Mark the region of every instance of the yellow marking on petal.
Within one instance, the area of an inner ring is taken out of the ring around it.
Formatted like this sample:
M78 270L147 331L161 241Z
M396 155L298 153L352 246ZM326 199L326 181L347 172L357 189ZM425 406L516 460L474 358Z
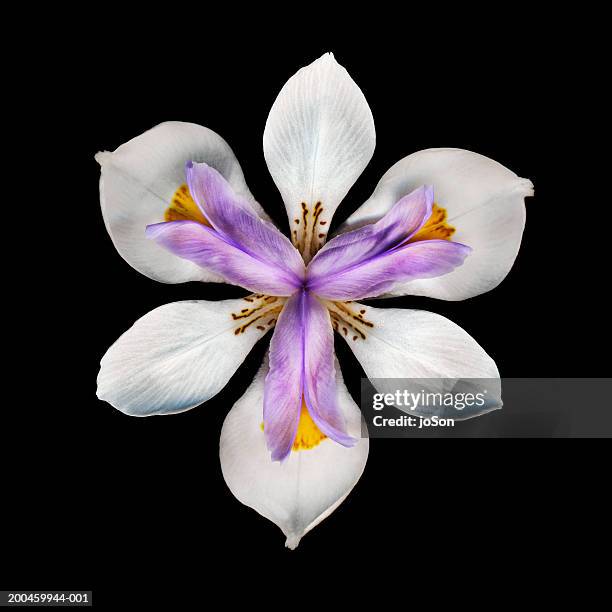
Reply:
M456 229L447 223L447 210L434 203L431 216L423 226L409 241L410 243L419 241L437 239L450 240Z
M164 221L181 221L186 220L195 221L203 224L209 226L211 225L199 208L191 196L187 184L182 184L173 195L170 206L166 210L164 216Z
M320 430L311 417L306 406L304 399L302 399L302 406L296 436L292 446L293 451L309 450L317 446L323 440L327 438ZM261 431L264 431L264 422L261 422L260 427Z
M302 404L299 422L295 439L292 448L293 451L309 450L315 447L323 440L328 437L321 432L309 413L304 399L302 399Z

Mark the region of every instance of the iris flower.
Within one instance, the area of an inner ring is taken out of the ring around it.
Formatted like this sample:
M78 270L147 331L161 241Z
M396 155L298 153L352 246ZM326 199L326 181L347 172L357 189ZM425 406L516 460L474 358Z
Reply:
M369 378L498 378L496 364L471 336L448 319L424 311L376 308L357 301L382 296L419 295L458 301L491 290L508 274L519 248L525 220L524 198L532 193L532 184L494 161L463 149L428 149L399 160L381 179L370 198L326 241L333 214L374 153L375 132L372 114L361 89L329 53L295 74L281 90L269 114L262 140L266 162L286 207L290 229L290 240L273 225L247 188L240 166L225 140L205 127L183 122L165 122L110 152L99 153L101 206L107 229L120 255L139 272L162 283L225 282L248 290L244 298L218 301L182 301L161 306L141 318L112 345L101 361L97 395L128 415L145 416L182 412L207 401L225 386L256 342L273 330L268 354L252 385L229 412L221 431L220 458L224 478L235 497L281 527L289 547L295 549L301 537L336 509L359 480L367 460L369 439L361 436L361 413L346 389L334 353L334 329L348 343Z

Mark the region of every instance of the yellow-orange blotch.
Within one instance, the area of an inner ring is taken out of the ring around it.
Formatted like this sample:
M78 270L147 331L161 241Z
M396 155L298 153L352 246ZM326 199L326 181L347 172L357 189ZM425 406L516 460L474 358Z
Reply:
M328 437L320 431L310 415L306 406L304 399L302 399L302 406L296 436L292 446L293 451L309 450L317 446L323 440ZM260 426L264 431L264 422Z
M431 216L423 226L408 242L412 242L437 239L450 240L456 229L447 223L447 213L445 209L434 203Z
M182 184L177 190L173 196L170 205L165 212L164 217L164 221L181 221L186 220L195 221L210 226L209 222L203 214L191 196L187 184Z
M298 427L295 439L292 448L293 451L307 450L315 447L328 436L322 433L310 415L306 406L304 399L302 399L302 405Z

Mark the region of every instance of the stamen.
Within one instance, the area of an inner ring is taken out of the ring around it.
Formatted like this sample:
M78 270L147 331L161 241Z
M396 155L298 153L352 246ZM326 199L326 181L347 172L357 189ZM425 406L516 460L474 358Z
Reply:
M249 305L230 315L234 321L241 321L234 331L235 336L246 332L255 322L259 323L254 327L261 331L267 331L273 327L276 321L278 315L282 309L286 299L274 296L266 296L262 294L252 294L242 299Z
M419 241L437 239L450 240L456 229L447 223L447 210L434 203L432 209L431 215L427 221L419 231L408 242L410 243Z
M316 253L324 244L327 233L326 228L320 226L327 225L327 220L320 219L324 209L321 202L317 201L312 209L305 201L300 203L302 213L300 218L295 218L294 222L297 227L291 231L294 246L299 250L303 257L305 262L308 263Z
M164 221L172 221L185 220L196 221L205 225L210 226L211 225L199 208L191 196L187 184L182 184L173 195L170 206L166 210L164 216Z
M353 341L366 339L368 330L374 327L374 324L365 318L366 309L362 308L357 312L353 311L349 302L334 302L326 301L326 305L329 311L334 330L342 334L347 337L351 336Z

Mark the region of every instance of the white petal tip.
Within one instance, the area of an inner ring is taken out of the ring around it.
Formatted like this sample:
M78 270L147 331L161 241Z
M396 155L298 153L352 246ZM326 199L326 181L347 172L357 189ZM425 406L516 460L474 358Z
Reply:
M520 191L524 197L532 197L534 194L534 186L532 182L528 179L520 179L517 185L517 191Z
M98 382L96 390L96 395L98 399L105 401L105 394L101 384Z
M310 64L303 67L306 69L312 69L325 71L328 70L333 71L339 68L343 70L343 67L335 58L334 54L331 52L327 52L322 55Z
M299 544L302 535L292 534L287 537L286 543L285 541L285 546L291 550L295 550Z
M109 161L112 156L112 153L107 151L100 151L94 156L96 161L98 162L100 166L102 166L107 162Z

